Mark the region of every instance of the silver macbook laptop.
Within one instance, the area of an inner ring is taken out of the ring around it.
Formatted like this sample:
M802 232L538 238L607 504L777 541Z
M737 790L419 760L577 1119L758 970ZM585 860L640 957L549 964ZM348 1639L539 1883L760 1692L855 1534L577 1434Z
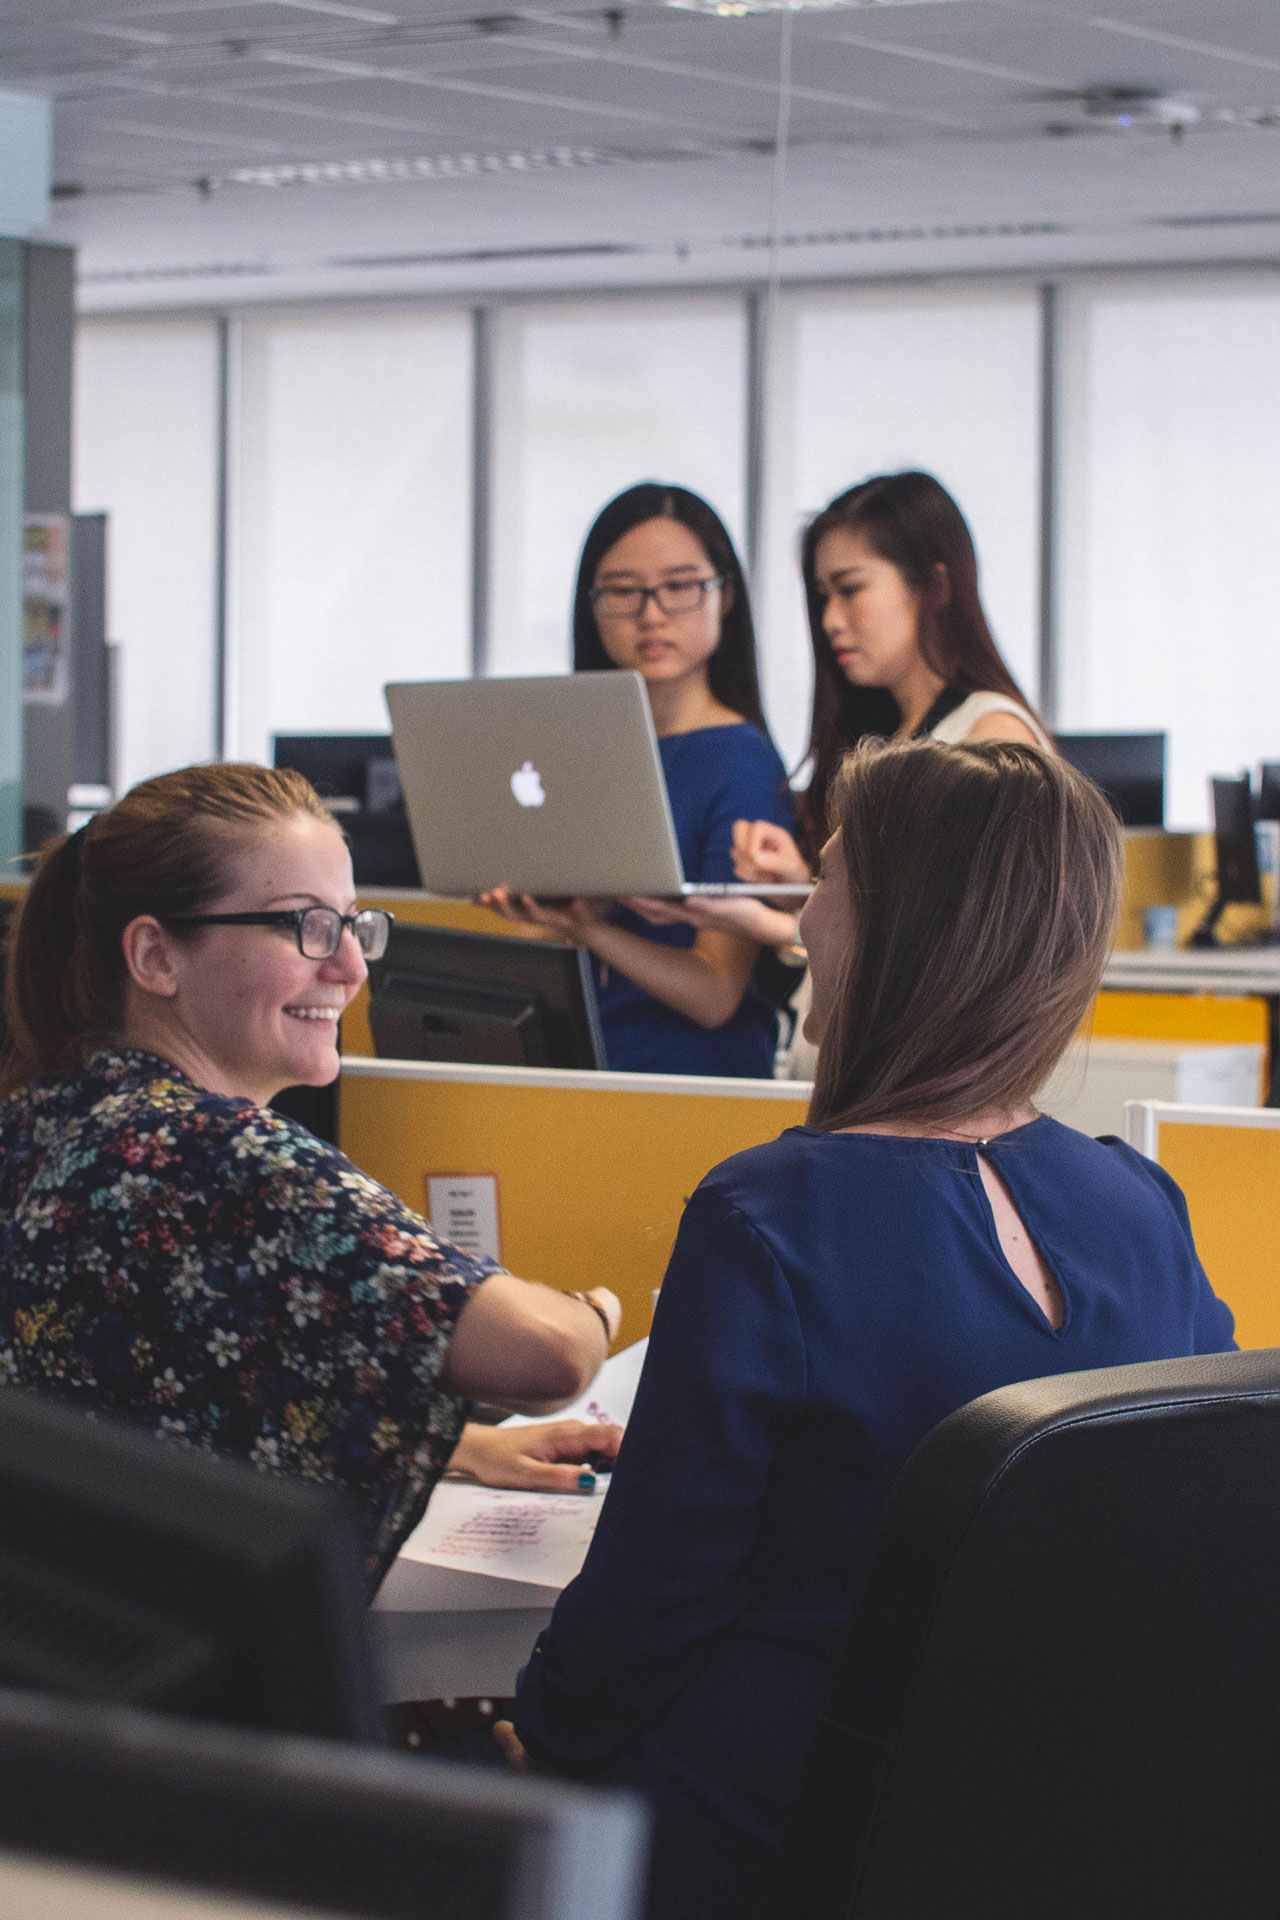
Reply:
M467 898L496 884L543 897L579 895L796 895L796 887L687 882L684 878L644 682L635 672L617 671L550 677L391 684L385 690L392 723L393 744L424 889Z

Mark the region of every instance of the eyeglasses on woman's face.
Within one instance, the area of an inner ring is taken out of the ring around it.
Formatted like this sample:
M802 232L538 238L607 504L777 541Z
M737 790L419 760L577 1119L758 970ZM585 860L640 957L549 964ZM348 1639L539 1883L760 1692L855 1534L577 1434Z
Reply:
M345 930L350 930L365 960L379 960L386 952L393 915L383 910L367 909L344 915L332 908L318 906L289 910L195 915L168 918L165 923L172 926L224 925L274 927L294 932L299 953L312 960L329 960L338 953Z
M711 576L662 582L654 586L611 584L592 587L589 597L596 615L608 619L639 619L649 599L653 599L660 611L669 616L689 615L697 611L710 591L723 585L722 576Z

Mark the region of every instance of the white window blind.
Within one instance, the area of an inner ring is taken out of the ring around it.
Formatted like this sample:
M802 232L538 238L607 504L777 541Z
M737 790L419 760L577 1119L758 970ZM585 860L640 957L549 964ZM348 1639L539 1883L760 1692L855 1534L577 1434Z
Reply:
M1280 622L1273 582L1280 518L1280 291L1271 282L1208 277L1081 286L1069 296L1064 425L1067 458L1062 543L1062 726L1068 730L1168 731L1169 759L1166 817L1170 825L1201 826L1208 818L1207 778L1280 755Z
M746 305L739 299L673 297L660 300L522 305L506 309L495 317L489 671L501 675L565 671L571 663L571 606L578 554L592 520L611 496L637 481L659 479L682 485L705 496L723 517L740 551L745 528Z
M163 770L208 759L214 753L217 416L217 330L213 320L185 318L84 320L76 339L73 498L77 511L107 512L107 636L121 646L115 726L119 784L124 788Z
M461 677L470 672L472 328L469 312L377 309L354 312L288 312L240 322L236 392L232 680L233 750L247 757L268 760L273 732L385 732L389 726L382 690L388 680Z

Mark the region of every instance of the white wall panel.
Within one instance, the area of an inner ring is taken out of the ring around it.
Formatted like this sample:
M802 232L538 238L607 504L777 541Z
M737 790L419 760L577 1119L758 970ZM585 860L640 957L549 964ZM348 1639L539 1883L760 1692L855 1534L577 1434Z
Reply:
M232 700L235 750L248 757L268 759L273 731L383 731L389 726L382 690L387 680L459 677L470 671L472 327L467 311L365 309L276 313L239 323L234 448Z
M745 530L746 303L740 298L675 298L656 300L516 305L498 312L495 323L489 671L500 675L564 672L571 664L571 604L578 557L587 529L606 500L633 483L654 478L682 485L705 496L721 513L740 551Z
M116 718L118 773L123 787L166 769L207 759L214 751L215 658L214 644L217 436L217 330L212 319L182 318L81 321L76 343L73 500L77 510L107 512L108 638L121 643L120 708Z
M1064 425L1067 447L1062 554L1062 725L1071 730L1169 731L1167 818L1173 826L1206 823L1208 776L1280 756L1280 630L1275 581L1280 522L1280 296L1273 281L1226 281L1207 275L1197 281L1120 282L1075 288L1069 296Z
M849 289L781 296L769 358L762 613L766 699L782 750L795 763L806 743L812 684L812 658L798 569L799 539L804 526L833 496L875 473L917 468L931 472L953 493L970 525L978 552L981 592L997 643L1030 698L1038 697L1040 378L1039 304L1033 288Z

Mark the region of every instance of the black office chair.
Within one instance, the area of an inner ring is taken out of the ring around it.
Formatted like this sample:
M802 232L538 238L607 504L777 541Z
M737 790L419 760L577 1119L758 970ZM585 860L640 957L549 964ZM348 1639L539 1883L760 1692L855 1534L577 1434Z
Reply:
M963 1407L928 1435L903 1472L852 1625L833 1699L822 1722L785 1847L774 1912L778 1920L1256 1920L1280 1913L1280 1349L1108 1369L1012 1385Z

